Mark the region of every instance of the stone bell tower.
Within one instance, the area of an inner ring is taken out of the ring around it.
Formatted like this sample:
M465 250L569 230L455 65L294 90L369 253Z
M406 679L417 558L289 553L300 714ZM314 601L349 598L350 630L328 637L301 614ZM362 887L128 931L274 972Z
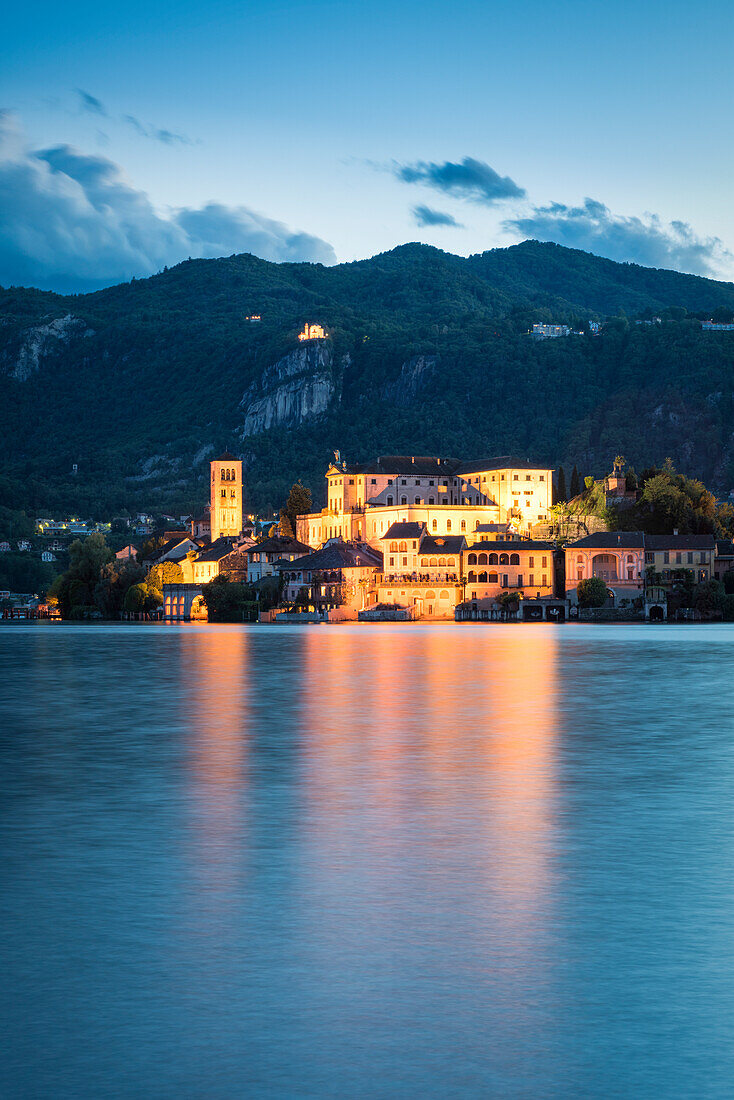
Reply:
M242 462L226 451L223 455L211 462L211 495L210 518L212 543L220 537L235 537L241 534L243 522L243 499Z

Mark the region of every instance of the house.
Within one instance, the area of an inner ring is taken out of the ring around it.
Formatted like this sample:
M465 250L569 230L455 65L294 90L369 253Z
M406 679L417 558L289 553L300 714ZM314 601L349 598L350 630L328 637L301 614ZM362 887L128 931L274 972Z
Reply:
M41 560L44 562L50 563L57 560L55 555L48 550L44 550L41 554Z
M49 550L57 552L63 551L65 547L63 543L58 539L53 539L49 545Z
M115 554L116 559L122 561L136 559L138 552L138 548L132 544L129 544Z
M382 567L382 555L368 545L335 541L315 552L279 563L279 571L283 579L285 600L307 604L323 614L340 609L350 612L347 617L356 618L358 612L375 602L373 584L375 573Z
M396 604L413 608L414 618L453 618L455 605L461 600L461 555L466 545L466 535L437 535L428 530L426 523L400 522L392 524L382 539L383 570L374 577L376 602L387 605Z
M642 594L645 577L645 535L641 532L596 532L566 546L565 551L566 583L567 595L575 601L576 589L581 580L599 576L613 592L616 602L618 598L636 598Z
M0 553L11 552L11 546L9 541L5 540L0 541Z
M191 537L196 539L201 538L211 538L211 531L209 509L207 507L202 515L190 518L189 529Z
M207 583L214 579L220 572L220 565L232 552L234 548L234 539L226 537L221 537L201 550L191 551L179 561L182 572L184 584L190 584L199 585Z
M18 551L26 552L31 550L31 542L26 539L19 539L17 545Z
M312 547L292 537L276 535L257 543L253 543L247 551L248 563L248 583L257 583L265 577L277 574L276 562L279 567L312 553Z
M714 563L716 544L713 535L645 535L645 567L647 572L654 574L661 583L668 584L676 579L674 575L683 571L691 574L691 579L696 583L709 580L714 574Z
M536 540L517 540L497 546L497 542L483 541L474 543L466 548L462 557L463 572L467 599L476 600L495 598L504 591L517 591L537 598L554 596L554 546L551 542Z

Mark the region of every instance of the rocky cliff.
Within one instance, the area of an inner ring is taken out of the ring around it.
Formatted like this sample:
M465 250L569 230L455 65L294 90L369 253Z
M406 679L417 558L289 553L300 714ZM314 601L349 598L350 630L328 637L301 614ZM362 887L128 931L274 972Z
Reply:
M240 432L242 439L278 427L295 427L315 419L324 414L338 394L340 372L347 363L342 362L339 370L335 370L332 350L329 344L318 342L301 347L282 358L263 372L259 380L249 387L239 403L245 417Z
M22 382L26 381L39 369L42 360L69 343L72 338L93 336L94 332L80 319L69 313L64 316L43 324L32 326L24 331L17 342L13 342L4 352L0 360L4 371L10 378Z

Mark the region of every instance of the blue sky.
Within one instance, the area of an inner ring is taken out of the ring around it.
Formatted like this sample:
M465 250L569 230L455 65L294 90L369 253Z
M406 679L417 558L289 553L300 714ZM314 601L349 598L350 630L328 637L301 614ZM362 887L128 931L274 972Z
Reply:
M5 111L0 128L0 280L77 290L148 273L185 257L251 250L272 259L352 260L417 239L464 255L534 236L656 266L734 277L734 219L729 188L734 160L730 43L734 29L734 6L729 3L581 3L405 2L386 3L178 1L95 5L71 2L17 6L5 16L0 105Z

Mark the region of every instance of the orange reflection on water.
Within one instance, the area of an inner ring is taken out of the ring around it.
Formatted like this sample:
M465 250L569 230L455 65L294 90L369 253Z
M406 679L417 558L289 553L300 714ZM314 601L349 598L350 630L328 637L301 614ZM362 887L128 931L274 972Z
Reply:
M190 730L189 755L191 778L189 797L193 819L194 865L202 888L207 890L228 889L233 875L238 873L243 850L244 814L243 792L247 784L248 720L248 634L239 627L209 626L193 629L183 639L188 666L185 722Z
M321 834L364 823L364 845L378 850L415 844L414 821L425 825L420 838L421 856L439 870L449 850L464 846L475 870L510 911L542 904L552 871L558 737L558 628L554 626L505 624L466 626L366 627L327 628L304 636L303 723L307 765L304 776L309 804L317 809L309 821Z

